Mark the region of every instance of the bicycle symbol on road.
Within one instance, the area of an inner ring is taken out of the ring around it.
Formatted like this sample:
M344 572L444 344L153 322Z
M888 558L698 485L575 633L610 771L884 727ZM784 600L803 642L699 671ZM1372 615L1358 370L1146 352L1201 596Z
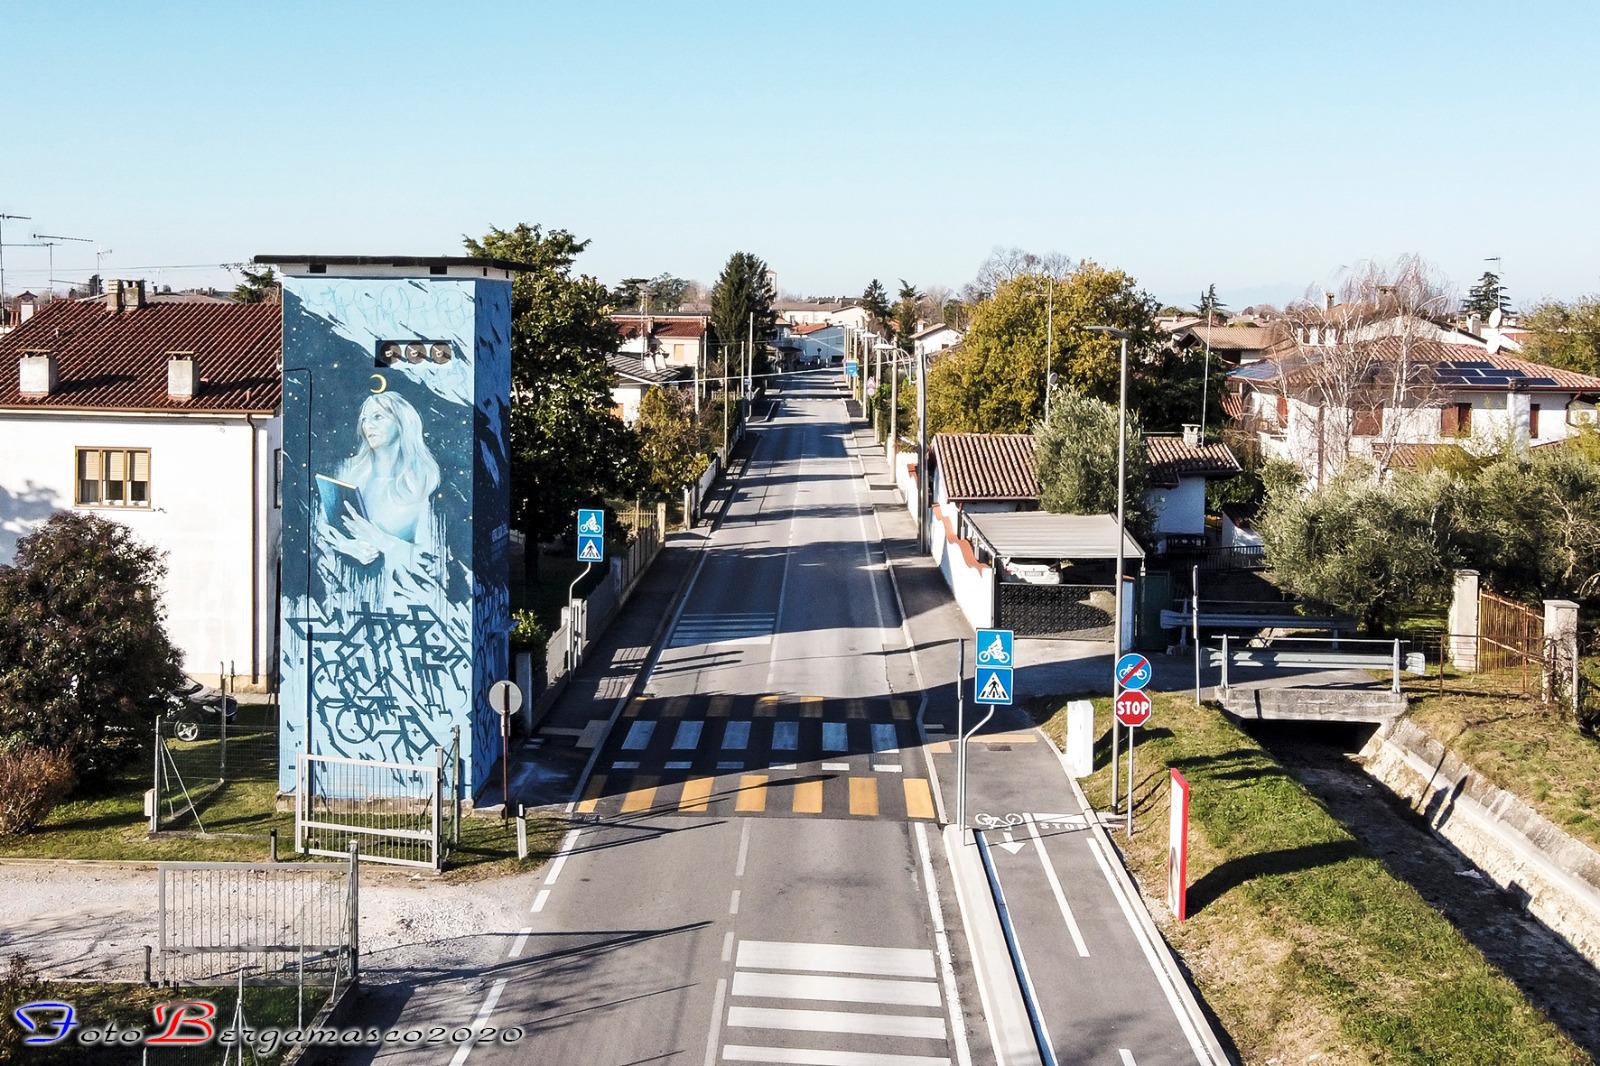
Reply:
M978 828L993 829L1007 828L1024 824L1026 819L1024 814L1014 812L998 816L982 813L976 814L973 821Z
M977 658L977 663L986 665L991 663L1004 665L1010 663L1010 656L1007 652L1002 637L997 633L989 646L979 651Z

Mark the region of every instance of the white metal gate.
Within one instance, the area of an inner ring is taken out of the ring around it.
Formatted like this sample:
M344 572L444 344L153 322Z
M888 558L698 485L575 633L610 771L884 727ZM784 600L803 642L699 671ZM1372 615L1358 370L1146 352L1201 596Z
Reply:
M442 869L449 847L459 840L459 747L448 756L444 748L436 749L434 764L408 764L303 753L297 756L296 819L296 850L304 854L334 857L346 857L353 843L362 859L381 863Z

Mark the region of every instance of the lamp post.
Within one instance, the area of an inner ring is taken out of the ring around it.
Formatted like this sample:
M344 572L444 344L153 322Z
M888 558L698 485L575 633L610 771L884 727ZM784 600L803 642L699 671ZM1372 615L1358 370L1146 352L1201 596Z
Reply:
M1112 656L1113 706L1120 693L1120 685L1116 671L1116 662L1123 650L1125 546L1126 458L1126 411L1128 366L1127 357L1129 331L1117 327L1097 325L1084 327L1089 331L1104 333L1118 337L1120 342L1120 371L1118 417L1118 454L1116 536L1116 563L1113 650ZM1133 732L1129 729L1129 757L1127 827L1130 836L1132 829L1133 784L1132 765ZM1116 810L1118 725L1113 713L1112 724L1113 761L1112 806Z
M906 355L915 362L917 378L918 439L917 443L916 492L916 514L918 522L918 554L926 554L929 548L928 537L930 486L927 469L927 432L925 354L906 353L893 344L878 343L874 350L890 353L891 392L890 435L889 450L891 479L896 475L893 456L897 443L897 386L900 357Z

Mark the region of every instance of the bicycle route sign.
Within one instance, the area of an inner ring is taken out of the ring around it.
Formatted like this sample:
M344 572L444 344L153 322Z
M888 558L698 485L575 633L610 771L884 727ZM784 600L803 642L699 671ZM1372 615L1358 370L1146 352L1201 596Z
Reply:
M979 704L1010 705L1014 700L1014 669L1013 630L979 629L977 633L977 645L974 701Z
M1143 690L1152 678L1152 666L1147 657L1137 653L1128 653L1119 658L1116 665L1116 675L1119 686L1124 689L1135 690Z

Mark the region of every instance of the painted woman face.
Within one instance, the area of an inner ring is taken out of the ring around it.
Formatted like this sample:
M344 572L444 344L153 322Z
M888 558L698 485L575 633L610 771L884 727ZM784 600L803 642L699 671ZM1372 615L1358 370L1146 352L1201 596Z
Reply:
M393 444L397 439L399 432L398 424L391 414L377 405L372 405L360 418L359 430L368 447L374 450Z

